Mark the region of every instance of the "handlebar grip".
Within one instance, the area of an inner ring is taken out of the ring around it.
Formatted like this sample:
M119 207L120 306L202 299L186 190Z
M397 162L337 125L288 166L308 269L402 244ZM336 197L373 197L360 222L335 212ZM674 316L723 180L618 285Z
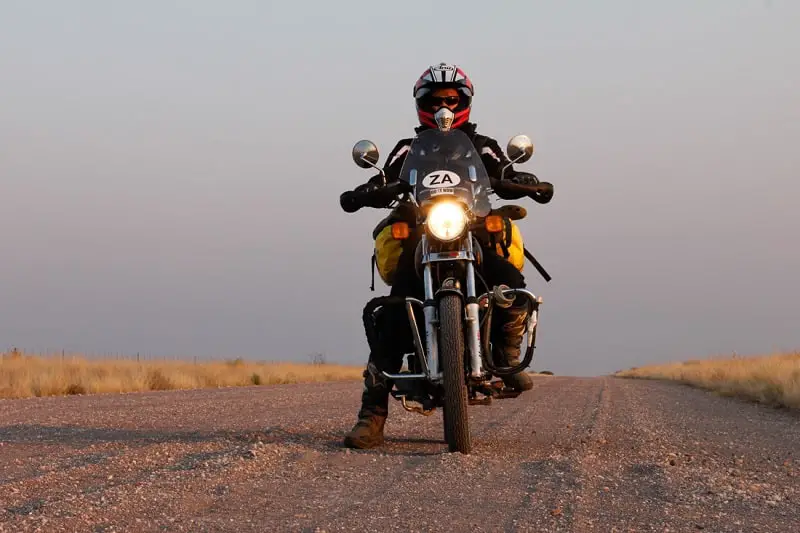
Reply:
M553 192L553 185L548 182L541 182L534 185L530 185L515 183L509 180L501 180L493 178L491 180L492 187L495 191L506 192L513 194L519 194L527 196L536 201L542 203L547 203L552 198Z
M343 210L348 213L352 213L358 211L363 206L359 198L359 193L355 191L346 191L340 195L340 205Z
M506 179L502 180L496 179L492 179L492 189L497 190L506 191L512 193L516 193L528 195L546 191L548 185L551 190L553 185L542 183L534 185L529 185L516 183Z
M346 191L340 195L340 205L345 212L351 213L357 211L363 207L382 207L390 202L399 194L410 190L410 185L402 181L397 181L383 187L364 191Z

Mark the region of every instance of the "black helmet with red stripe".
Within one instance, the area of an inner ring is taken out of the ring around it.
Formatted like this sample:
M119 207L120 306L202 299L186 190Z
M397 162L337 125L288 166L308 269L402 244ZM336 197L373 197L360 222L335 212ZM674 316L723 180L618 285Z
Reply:
M464 71L456 65L441 63L425 70L415 84L414 89L414 96L419 120L422 125L437 128L430 98L432 92L438 89L452 88L458 91L460 97L459 102L454 111L454 120L451 127L456 128L467 122L470 114L472 98L474 94L474 89L471 81Z

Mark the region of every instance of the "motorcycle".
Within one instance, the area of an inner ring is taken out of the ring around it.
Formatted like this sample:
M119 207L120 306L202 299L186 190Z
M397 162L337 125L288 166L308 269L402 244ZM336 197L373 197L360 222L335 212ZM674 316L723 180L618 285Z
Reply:
M552 197L554 187L550 183L524 184L490 178L479 154L471 140L463 131L450 128L453 113L443 107L435 116L438 128L422 131L413 140L397 181L388 185L383 170L377 166L379 155L378 147L369 140L358 141L352 151L354 162L361 167L378 169L383 185L369 191L349 191L343 195L343 206L349 213L366 206L403 207L393 213L405 213L405 219L392 222L392 235L399 239L409 238L413 228L419 232L415 255L416 268L424 284L424 300L386 296L372 299L364 308L363 319L370 350L380 349L375 325L380 311L389 305L403 305L408 316L414 352L407 355L407 370L396 373L382 372L383 377L393 382L391 394L407 410L429 415L442 406L444 436L450 452L470 453L472 445L469 427L468 405L490 405L493 399L515 398L520 392L505 388L500 380L492 382L492 377L508 376L524 371L532 363L542 298L527 289L513 289L503 285L488 288L479 271L483 251L475 233L497 234L508 227L504 219L519 220L526 216L525 208L509 204L493 210L489 196L493 192L506 191L519 197L538 195L541 203ZM492 312L495 306L508 307L519 297L526 299L528 311L526 352L521 362L514 366L499 366L490 339ZM506 149L511 164L527 162L535 149L527 135L517 135L510 140ZM526 249L525 255L548 282L551 277ZM482 293L477 293L480 281Z

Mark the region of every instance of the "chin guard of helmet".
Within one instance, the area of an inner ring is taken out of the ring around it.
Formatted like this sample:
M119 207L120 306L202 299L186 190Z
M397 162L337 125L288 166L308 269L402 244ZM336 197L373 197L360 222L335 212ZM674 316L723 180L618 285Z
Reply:
M451 129L455 116L453 112L448 108L442 107L435 113L434 118L438 127L440 131L448 131Z

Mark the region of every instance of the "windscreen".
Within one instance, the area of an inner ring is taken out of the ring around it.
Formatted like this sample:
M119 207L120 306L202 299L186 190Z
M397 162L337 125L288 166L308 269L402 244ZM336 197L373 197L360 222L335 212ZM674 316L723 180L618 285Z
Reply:
M445 132L431 129L421 132L413 141L400 173L400 179L412 185L417 202L422 205L433 200L442 195L452 195L463 201L478 216L485 216L489 214L491 207L489 200L490 181L481 157L471 140L463 131L453 130Z

